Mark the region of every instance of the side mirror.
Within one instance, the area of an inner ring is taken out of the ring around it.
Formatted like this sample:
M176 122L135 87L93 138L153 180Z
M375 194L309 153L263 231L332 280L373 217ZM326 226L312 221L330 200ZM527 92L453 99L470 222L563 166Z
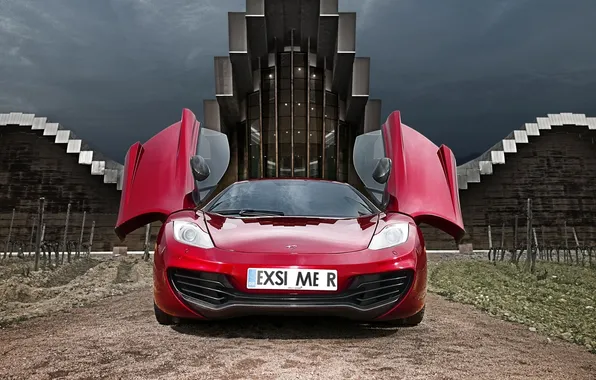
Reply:
M382 157L378 162L372 175L373 179L377 182L381 184L385 184L387 182L391 172L392 162L390 158Z
M195 180L201 182L208 178L210 174L210 170L208 165L206 161L202 156L198 155L191 156L190 162L192 173Z

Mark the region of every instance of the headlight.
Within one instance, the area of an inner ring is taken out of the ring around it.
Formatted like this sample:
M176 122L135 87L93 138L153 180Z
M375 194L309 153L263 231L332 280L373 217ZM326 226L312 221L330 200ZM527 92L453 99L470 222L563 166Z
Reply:
M397 223L385 226L380 233L374 235L369 245L369 249L373 250L377 250L391 247L399 245L404 243L408 240L409 232L409 223Z
M196 224L191 222L181 221L173 221L174 233L174 238L179 242L185 244L202 248L213 248L214 246L212 241L208 233L204 231Z

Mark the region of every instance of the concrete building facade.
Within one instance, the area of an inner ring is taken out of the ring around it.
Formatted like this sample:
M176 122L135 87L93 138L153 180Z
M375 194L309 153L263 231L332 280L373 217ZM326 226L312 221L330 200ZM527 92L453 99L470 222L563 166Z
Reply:
M370 58L356 56L356 13L339 12L338 0L246 0L246 11L228 13L229 55L214 58L215 98L204 102L203 126L226 133L230 141L231 163L219 189L237 180L276 177L299 177L331 179L360 185L352 163L353 144L357 135L379 129L381 125L381 100L369 98ZM457 167L463 217L467 232L465 240L478 248L488 248L488 225L492 228L494 244L500 243L502 231L507 244L511 244L516 215L520 232L525 224L526 198L532 198L534 221L540 239L549 245L563 240L565 227L574 228L581 242L596 244L596 119L576 114L553 114L538 119L513 132L478 158ZM12 210L16 210L12 240L29 240L39 196L47 197L47 239L59 239L68 202L73 208L71 239L79 239L82 212L87 212L88 225L95 220L95 248L108 250L119 242L113 231L118 210L123 166L94 151L71 131L32 114L0 114L0 245L8 233ZM452 239L432 228L425 228L428 248L456 248ZM124 242L132 249L142 249L143 231L138 231Z

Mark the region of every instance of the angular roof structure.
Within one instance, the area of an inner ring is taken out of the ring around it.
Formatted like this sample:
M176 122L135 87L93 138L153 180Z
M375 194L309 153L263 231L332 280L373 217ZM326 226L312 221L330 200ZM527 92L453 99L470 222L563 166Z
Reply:
M118 190L122 190L122 177L123 165L107 158L99 152L93 150L84 141L80 139L70 130L64 128L58 123L48 122L46 117L37 117L33 114L14 112L8 113L0 114L0 127L11 126L21 126L45 136L56 144L63 145L67 154L78 154L78 164L90 166L90 175L103 176L103 182L107 184L115 184Z
M463 190L467 189L469 183L481 183L481 175L489 175L493 174L493 165L500 165L506 163L506 153L509 154L517 153L517 144L526 144L530 143L529 137L534 136L540 136L542 130L550 130L554 127L561 126L574 126L596 130L596 117L586 117L585 114L562 113L558 114L550 114L546 117L538 117L535 123L526 123L522 128L513 131L506 137L477 158L473 160L461 165L457 167L459 189Z

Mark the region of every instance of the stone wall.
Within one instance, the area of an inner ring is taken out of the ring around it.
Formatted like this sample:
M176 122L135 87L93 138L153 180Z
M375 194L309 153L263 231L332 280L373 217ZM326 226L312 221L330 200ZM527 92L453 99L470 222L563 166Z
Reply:
M91 176L90 166L78 164L78 154L67 154L65 144L54 144L55 136L45 137L40 134L44 131L33 131L28 128L17 126L9 126L0 128L0 251L4 251L4 243L7 236L13 207L16 211L11 241L29 241L34 217L36 217L39 197L46 197L45 219L46 225L46 240L62 240L67 204L71 202L71 220L68 239L78 241L80 235L83 210L87 212L83 242L88 241L92 221L96 222L93 250L111 250L114 244L127 244L130 250L141 250L144 238L144 230L137 231L121 243L114 232L120 198L120 192L115 184L103 184L103 176ZM155 236L159 228L155 226L152 231Z
M539 244L543 242L542 229L544 233L544 241L547 245L564 244L563 229L565 221L569 227L568 239L571 246L575 244L570 227L575 227L580 243L596 245L596 132L585 127L567 126L541 131L541 136L531 137L529 144L517 144L517 153L506 154L506 163L502 165L493 165L493 175L482 175L480 183L470 183L468 189L460 190L460 198L465 226L467 231L465 241L473 243L475 248L486 249L488 245L487 225L491 225L493 244L500 244L503 223L505 223L505 245L510 246L513 240L513 228L515 216L518 215L518 243L525 243L526 209L527 198L532 198L533 224L537 232ZM452 239L446 235L429 227L424 228L428 248L438 249L455 247Z

